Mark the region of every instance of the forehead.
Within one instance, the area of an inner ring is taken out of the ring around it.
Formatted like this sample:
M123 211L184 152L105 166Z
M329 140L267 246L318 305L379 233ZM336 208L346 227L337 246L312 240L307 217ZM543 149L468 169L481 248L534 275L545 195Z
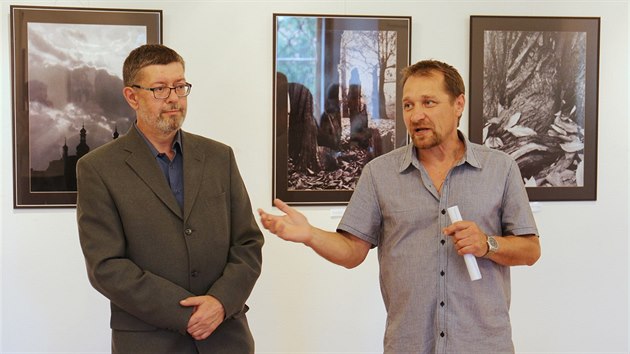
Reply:
M145 83L169 83L182 80L185 80L184 69L183 64L176 62L164 65L149 65L142 68L138 73L137 79L141 80Z
M403 89L403 96L428 95L447 94L444 79L443 73L433 71L426 74L410 76L405 83Z

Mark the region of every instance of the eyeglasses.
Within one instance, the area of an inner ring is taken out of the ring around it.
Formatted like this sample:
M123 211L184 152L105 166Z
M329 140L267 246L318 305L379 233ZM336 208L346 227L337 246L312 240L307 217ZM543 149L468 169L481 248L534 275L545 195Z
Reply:
M178 97L183 97L188 96L192 88L192 84L188 83L183 84L172 87L165 86L150 88L143 87L138 85L131 85L131 87L152 91L153 94L156 99L165 99L169 97L173 89Z

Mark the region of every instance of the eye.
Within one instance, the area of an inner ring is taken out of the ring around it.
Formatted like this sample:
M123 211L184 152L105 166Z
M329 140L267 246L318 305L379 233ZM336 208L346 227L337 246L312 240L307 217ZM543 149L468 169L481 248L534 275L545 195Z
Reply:
M174 89L177 95L181 97L187 96L189 93L191 88L191 84L187 83L181 83L183 84L179 84L175 85Z
M404 102L402 106L404 110L408 110L412 108L414 106L410 103L406 102Z
M154 87L156 88L152 88L153 92L159 95L159 94L163 94L167 88L165 87Z
M436 101L429 99L428 99L423 102L424 106L428 107L432 107L436 105L437 103Z

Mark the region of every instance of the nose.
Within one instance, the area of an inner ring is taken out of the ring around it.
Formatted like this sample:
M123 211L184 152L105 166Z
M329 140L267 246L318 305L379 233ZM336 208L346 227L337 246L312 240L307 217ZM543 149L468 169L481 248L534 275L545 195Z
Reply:
M416 122L426 118L426 115L424 109L421 108L423 107L414 107L412 111L409 112L411 121Z
M168 102L175 102L179 100L181 98L174 92L176 91L172 88L169 88L169 94L166 98L165 100Z

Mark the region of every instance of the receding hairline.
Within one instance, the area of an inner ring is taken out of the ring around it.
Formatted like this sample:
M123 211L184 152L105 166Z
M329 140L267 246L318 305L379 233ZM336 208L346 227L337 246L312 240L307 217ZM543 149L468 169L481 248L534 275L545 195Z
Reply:
M426 77L436 75L440 77L437 73L441 73L445 91L454 99L455 99L461 95L465 95L465 85L461 76L458 70L450 64L436 60L431 59L429 60L423 60L402 69L401 74L403 89L410 77Z

